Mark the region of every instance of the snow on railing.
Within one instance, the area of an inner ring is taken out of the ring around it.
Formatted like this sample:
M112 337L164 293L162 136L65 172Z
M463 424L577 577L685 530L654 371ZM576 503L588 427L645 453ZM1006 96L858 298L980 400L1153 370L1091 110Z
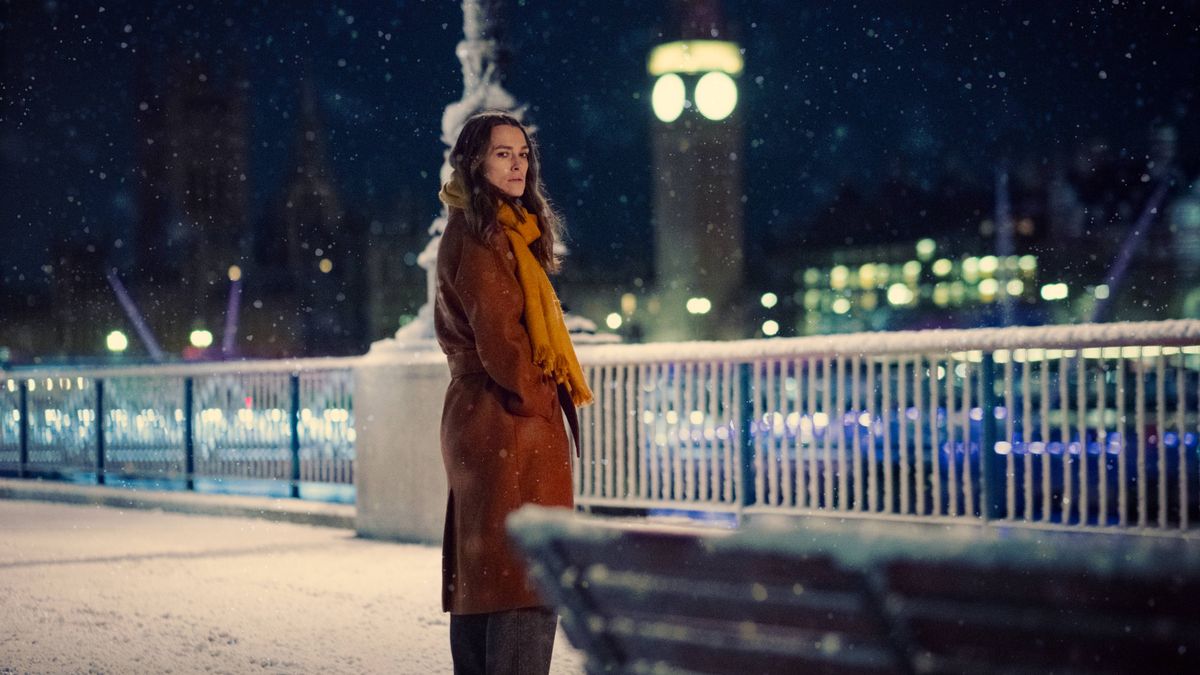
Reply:
M905 519L969 519L1050 526L1188 528L1197 519L1200 364L1200 321L856 334L791 339L590 347L579 349L598 404L583 410L582 460L574 472L581 505L728 511L743 513L816 513Z
M1200 321L856 334L789 339L578 347L598 404L581 410L582 446L574 471L577 502L584 507L661 508L734 513L818 513L886 519L950 519L1057 527L1120 528L1189 531L1200 516ZM400 374L389 386L443 387L445 381L418 374L445 363L435 350L351 358L187 364L118 368L42 368L0 372L0 473L51 471L195 478L263 477L297 486L303 482L352 483L355 455L354 370L390 363Z

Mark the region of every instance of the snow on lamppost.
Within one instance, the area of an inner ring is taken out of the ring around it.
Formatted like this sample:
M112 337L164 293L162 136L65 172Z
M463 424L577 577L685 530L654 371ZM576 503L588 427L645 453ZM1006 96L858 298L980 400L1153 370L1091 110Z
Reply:
M523 123L527 105L517 105L516 100L503 86L509 54L503 39L502 0L463 0L463 38L456 47L456 54L462 64L463 94L459 101L450 104L444 109L441 125L441 138L446 147L443 153L443 162L439 174L440 184L448 182L453 171L448 157L465 122L473 115L484 110L505 110ZM372 349L402 346L407 349L431 349L434 345L433 309L436 292L436 264L439 245L449 215L444 204L441 211L429 228L430 240L418 258L418 263L426 272L427 288L426 299L414 320L398 329L393 339L375 342ZM580 341L611 342L615 336L596 335L594 322L567 312L565 318L568 329ZM555 247L560 256L567 252L560 241Z

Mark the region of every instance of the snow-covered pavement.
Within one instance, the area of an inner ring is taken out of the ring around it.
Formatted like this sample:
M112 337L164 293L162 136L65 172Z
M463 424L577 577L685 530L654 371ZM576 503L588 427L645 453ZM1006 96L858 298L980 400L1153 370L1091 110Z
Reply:
M20 501L0 501L0 673L450 673L451 669L447 643L447 616L440 611L438 589L440 550L434 547L361 540L348 530L257 520ZM582 656L569 647L560 629L552 673L582 673Z

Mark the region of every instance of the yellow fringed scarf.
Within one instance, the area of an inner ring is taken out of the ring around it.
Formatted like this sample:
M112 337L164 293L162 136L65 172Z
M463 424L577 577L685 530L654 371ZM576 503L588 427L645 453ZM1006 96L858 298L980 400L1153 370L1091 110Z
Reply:
M524 318L532 349L534 363L558 383L564 385L576 406L585 406L594 400L585 380L566 327L558 297L544 269L529 249L529 245L541 236L537 216L522 209L519 213L502 200L498 205L497 220L510 242L516 261L516 275L524 295ZM438 198L449 206L462 209L465 205L465 189L455 177L443 186Z

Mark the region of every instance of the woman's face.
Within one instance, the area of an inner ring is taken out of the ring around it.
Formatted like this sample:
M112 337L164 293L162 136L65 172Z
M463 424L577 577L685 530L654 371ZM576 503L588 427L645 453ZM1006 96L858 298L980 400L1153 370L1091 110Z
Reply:
M525 191L525 181L529 163L529 149L523 131L517 127L502 124L492 128L489 147L483 165L483 174L487 181L503 193L511 197L521 197Z

